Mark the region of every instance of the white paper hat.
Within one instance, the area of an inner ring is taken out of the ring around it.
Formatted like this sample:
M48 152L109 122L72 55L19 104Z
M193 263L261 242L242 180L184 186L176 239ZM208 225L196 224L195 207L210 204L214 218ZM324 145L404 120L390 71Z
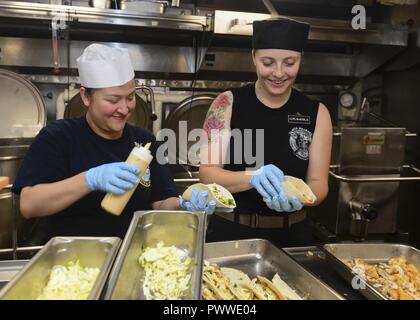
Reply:
M77 60L80 82L83 87L90 88L105 88L123 85L134 78L134 71L129 54L128 50L124 48L114 48L96 43L86 47L82 54Z

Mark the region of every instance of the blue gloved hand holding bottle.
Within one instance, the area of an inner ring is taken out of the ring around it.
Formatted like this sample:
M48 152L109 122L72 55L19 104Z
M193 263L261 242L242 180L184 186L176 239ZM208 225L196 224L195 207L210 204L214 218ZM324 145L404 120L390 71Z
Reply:
M118 195L122 194L132 188L139 182L138 176L140 169L136 166L126 162L116 162L102 165L89 169L86 174L86 182L90 191L98 191L109 192Z

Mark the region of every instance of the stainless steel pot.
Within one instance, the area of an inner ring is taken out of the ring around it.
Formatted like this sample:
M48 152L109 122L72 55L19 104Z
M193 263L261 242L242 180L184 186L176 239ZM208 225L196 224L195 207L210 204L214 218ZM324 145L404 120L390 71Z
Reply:
M36 136L40 129L46 125L47 115L45 103L41 94L35 85L19 74L0 68L0 94L1 98L0 105L2 112L0 119L0 137L11 139L28 138L32 138Z

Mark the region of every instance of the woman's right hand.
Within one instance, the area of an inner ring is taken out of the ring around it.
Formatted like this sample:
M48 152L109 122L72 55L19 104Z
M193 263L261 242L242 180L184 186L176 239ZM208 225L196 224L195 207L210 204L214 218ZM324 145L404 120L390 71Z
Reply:
M86 182L90 191L98 191L110 192L117 195L122 194L132 188L139 182L138 175L140 171L138 167L132 164L125 162L116 162L112 163L106 164L89 169L86 174Z

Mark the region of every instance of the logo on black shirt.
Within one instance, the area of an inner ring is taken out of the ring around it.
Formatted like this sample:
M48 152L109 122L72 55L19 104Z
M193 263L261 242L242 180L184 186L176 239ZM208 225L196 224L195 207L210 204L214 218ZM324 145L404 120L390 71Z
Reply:
M297 115L288 115L288 123L297 124L304 124L308 125L311 123L310 118L310 116L300 115L300 113L295 114Z
M149 187L151 185L150 176L150 170L151 169L147 168L144 175L140 178L140 184L144 186L145 187Z
M294 127L289 133L290 137L289 138L290 147L291 147L296 157L297 157L302 160L308 160L309 158L309 148L312 138L312 134L309 130L299 127Z

